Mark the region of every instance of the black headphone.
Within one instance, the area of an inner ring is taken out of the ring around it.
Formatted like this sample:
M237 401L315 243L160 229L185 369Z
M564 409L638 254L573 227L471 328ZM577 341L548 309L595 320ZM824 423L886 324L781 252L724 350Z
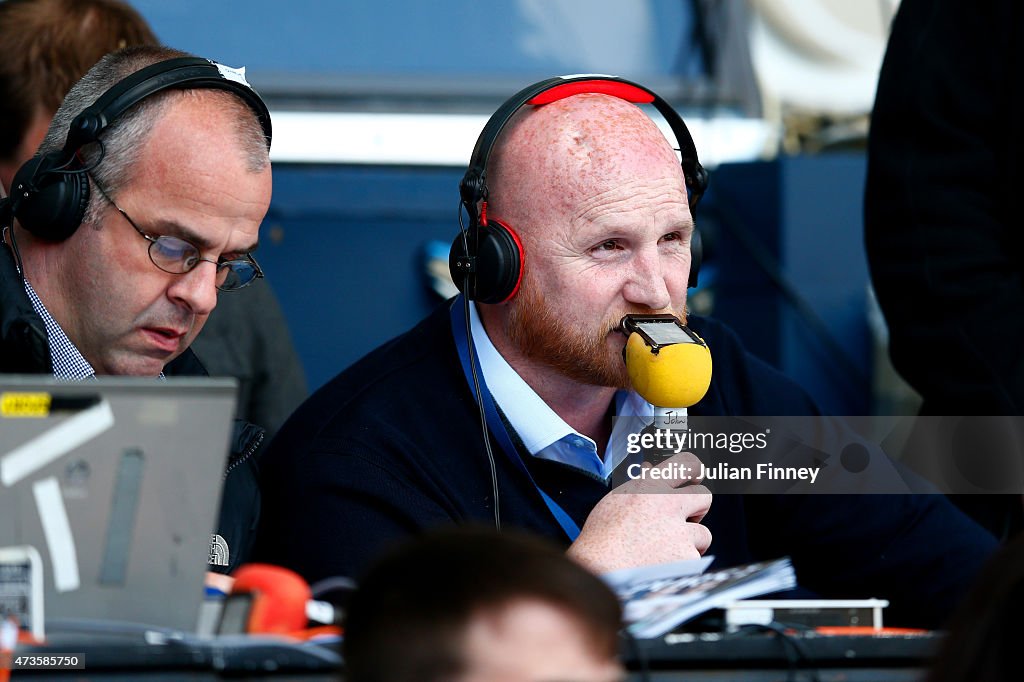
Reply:
M667 102L646 87L621 78L601 75L582 75L551 78L528 86L508 99L490 118L478 138L467 170L460 184L461 202L470 217L470 228L456 237L450 250L449 265L454 284L470 299L486 303L499 303L511 299L518 290L523 274L523 249L517 235L509 226L486 216L488 192L486 184L486 165L495 143L506 124L519 109L528 104L538 106L583 93L601 93L639 104L652 104L666 120L677 140L691 211L695 209L708 184L708 175L700 163L691 135L681 118ZM694 229L691 242L691 264L688 287L696 287L701 257L700 234Z
M240 97L252 110L261 124L269 151L272 135L270 115L265 103L237 72L206 59L191 57L181 57L158 62L133 73L114 85L72 120L64 147L58 151L37 155L25 163L13 178L9 209L24 228L41 239L56 242L63 241L73 234L84 218L90 192L89 183L79 153L83 147L98 140L101 134L131 107L153 94L170 89L219 89L228 91Z

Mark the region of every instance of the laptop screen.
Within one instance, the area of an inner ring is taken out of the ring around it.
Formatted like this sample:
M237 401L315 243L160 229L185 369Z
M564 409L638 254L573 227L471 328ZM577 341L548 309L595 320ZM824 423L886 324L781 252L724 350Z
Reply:
M43 611L47 622L65 618L126 621L191 631L196 627L226 461L236 399L236 382L231 379L102 377L94 381L67 383L48 378L1 376L0 381L0 547L37 555L41 566Z

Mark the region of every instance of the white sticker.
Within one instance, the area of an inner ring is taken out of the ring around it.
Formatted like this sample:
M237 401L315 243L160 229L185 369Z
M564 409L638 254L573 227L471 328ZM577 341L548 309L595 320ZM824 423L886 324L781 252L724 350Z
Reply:
M572 74L562 75L558 77L565 80L580 78L616 78L618 77L607 74L593 73L581 73L579 74Z
M11 486L35 472L55 461L60 457L101 434L113 426L114 418L109 402L104 399L101 403L81 412L5 454L0 455L0 482L5 486Z
M245 74L245 67L235 68L214 62L215 65L220 73L224 78L241 84L247 87L251 88L251 85L246 81Z
M37 508L51 560L55 587L58 592L76 590L81 586L76 547L70 526L70 522L57 479L52 476L33 483L33 491Z

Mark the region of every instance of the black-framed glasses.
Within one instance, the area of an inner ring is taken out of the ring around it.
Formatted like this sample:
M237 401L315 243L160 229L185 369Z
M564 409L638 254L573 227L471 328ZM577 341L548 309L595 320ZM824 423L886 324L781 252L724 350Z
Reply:
M200 250L193 244L183 239L172 236L153 236L143 231L124 210L120 208L94 178L90 174L90 178L106 201L118 211L139 234L149 242L148 254L154 265L162 271L173 274L185 274L196 268L202 262L210 262L216 266L216 288L221 291L235 291L248 285L257 279L265 277L262 270L251 254L247 254L241 259L219 261L202 257Z

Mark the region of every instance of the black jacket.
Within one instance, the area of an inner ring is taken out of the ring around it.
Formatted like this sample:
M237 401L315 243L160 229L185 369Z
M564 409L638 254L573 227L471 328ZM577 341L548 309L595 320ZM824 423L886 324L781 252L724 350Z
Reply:
M896 15L880 76L869 137L864 219L866 244L873 284L890 330L890 352L894 367L923 398L922 415L1024 415L1024 274L1019 255L1024 245L1024 232L1020 228L1018 193L1024 178L1024 94L1019 84L1024 55L1016 40L1024 35L1024 5L1017 0L996 0L966 5L954 0L903 0ZM956 503L1002 538L1021 531L1024 521L1019 495L955 496Z
M1019 85L1024 53L1015 39L1024 36L1024 6L1016 0L1002 0L965 5L953 0L903 0L894 23L878 86L870 133L865 208L866 243L873 283L891 332L891 358L897 370L923 396L925 415L1024 415L1024 272L1019 255L1024 246L1018 197L1024 176L1024 91Z
M229 573L239 566L248 555L254 536L260 510L259 475L259 454L264 444L264 429L237 419L234 429L231 452L226 469L217 530L211 544L210 571ZM52 374L53 370L48 338L44 322L31 305L9 249L0 246L0 374ZM167 376L206 376L207 372L191 351L187 350L164 369ZM214 556L222 556L224 543L228 549L228 564L214 563Z
M429 528L454 523L494 523L491 473L483 446L477 406L459 365L446 305L414 329L377 349L325 385L297 410L276 435L263 463L264 509L254 559L291 567L312 582L336 575L357 575L387 546ZM938 625L995 546L995 540L937 495L750 495L718 494L704 522L715 536L711 549L720 567L791 555L801 586L825 597L884 597L893 601L886 620L917 625ZM818 411L808 396L790 380L746 352L734 334L721 323L692 316L689 323L713 348L715 366L711 389L689 413L696 416L745 415L815 415ZM567 544L568 539L525 474L515 467L494 441L502 527L516 527ZM609 488L605 482L557 462L526 456L523 460L532 477L580 526Z

